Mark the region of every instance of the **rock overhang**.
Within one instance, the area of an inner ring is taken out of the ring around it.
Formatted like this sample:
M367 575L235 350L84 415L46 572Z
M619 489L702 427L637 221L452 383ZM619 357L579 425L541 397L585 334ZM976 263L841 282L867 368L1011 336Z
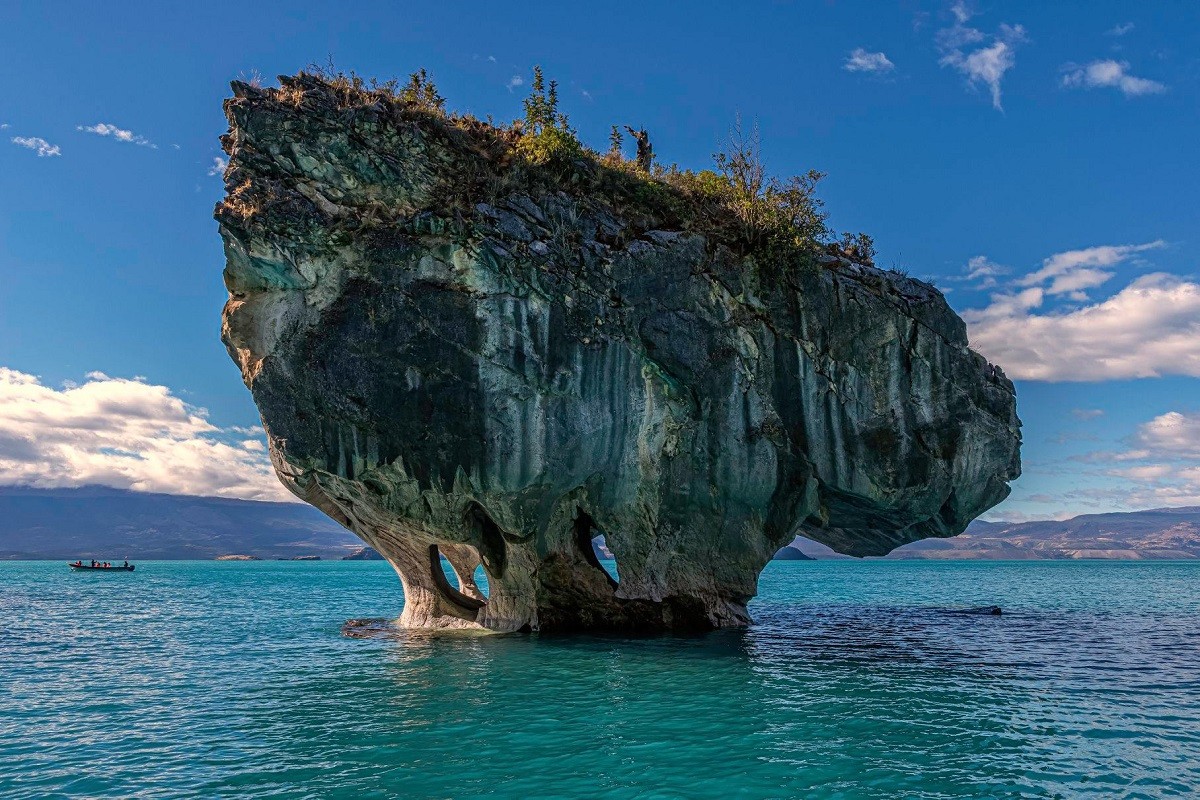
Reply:
M964 325L933 287L829 252L811 269L783 273L730 251L695 218L684 224L617 196L539 174L522 181L504 132L458 123L386 99L348 108L322 79L300 76L273 90L239 85L227 105L228 197L216 210L227 257L223 337L262 413L274 465L286 486L361 536L395 566L407 592L403 623L420 627L663 628L744 624L759 570L798 532L850 555L879 555L915 539L953 535L1004 497L1019 471L1020 428L1011 381L968 347ZM591 532L602 531L620 566L617 586L593 560ZM471 576L482 563L492 591L483 599ZM438 580L443 556L458 577L458 588Z

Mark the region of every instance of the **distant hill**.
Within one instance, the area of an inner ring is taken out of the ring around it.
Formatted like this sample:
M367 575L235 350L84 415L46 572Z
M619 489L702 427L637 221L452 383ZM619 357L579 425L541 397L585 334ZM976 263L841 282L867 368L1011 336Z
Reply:
M1181 507L1131 512L1081 515L1064 521L1036 521L1020 523L972 522L965 534L949 539L927 539L899 548L888 555L888 559L1017 559L1040 560L1075 559L1200 559L1200 507ZM793 546L818 559L839 557L825 546L800 538Z
M314 555L327 559L355 553L364 543L311 506L299 503L282 503L144 493L99 487L72 489L34 489L19 487L0 487L0 559L213 559L220 555L241 554L267 559Z
M324 559L377 557L359 539L307 504L278 503L144 493L99 487L72 489L38 489L0 486L0 559L208 559L234 554L268 559L319 556ZM1131 512L1084 515L1068 520L1015 523L974 522L963 535L949 539L928 539L898 548L888 559L1200 559L1200 506ZM794 559L801 554L816 559L843 558L826 547L800 537L790 546L781 550L775 558ZM600 539L596 549L601 558L610 557Z

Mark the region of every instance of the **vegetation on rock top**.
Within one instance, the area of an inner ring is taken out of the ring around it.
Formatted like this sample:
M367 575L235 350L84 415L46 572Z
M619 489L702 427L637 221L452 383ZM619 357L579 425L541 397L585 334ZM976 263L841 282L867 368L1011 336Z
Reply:
M559 106L557 81L546 81L540 66L534 68L530 94L524 101L525 118L504 124L450 111L432 79L424 68L411 74L407 82L366 80L352 72L340 72L331 65L311 65L294 77L280 76L280 87L260 89L278 102L300 109L308 98L331 100L337 112L373 108L425 123L464 156L462 173L446 184L438 211L449 216L473 214L475 208L519 189L534 195L560 190L589 203L602 203L643 230L666 228L700 233L766 272L814 268L824 253L873 266L873 239L864 233L836 235L827 225L827 215L815 190L824 175L816 170L784 179L770 176L762 160L757 125L747 132L737 120L722 151L714 154L714 168L695 171L655 162L648 132L627 127L639 147L636 159L625 158L622 129L613 125L607 152L602 154L583 143ZM233 186L225 203L226 208L244 217L259 207L243 193L248 187Z

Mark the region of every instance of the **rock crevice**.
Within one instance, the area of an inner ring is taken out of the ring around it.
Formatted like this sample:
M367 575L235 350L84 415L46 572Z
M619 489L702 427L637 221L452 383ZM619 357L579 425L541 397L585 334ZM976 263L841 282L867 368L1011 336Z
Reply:
M746 624L760 569L797 532L852 555L879 555L919 538L954 535L1004 497L1019 471L1020 428L1011 381L968 347L964 325L935 289L917 280L828 254L811 270L783 270L731 251L694 219L682 223L629 195L519 166L496 129L448 119L387 100L350 108L324 81L301 75L272 90L237 84L227 106L227 197L216 211L227 256L223 337L261 411L274 465L284 485L363 538L395 566L407 593L402 625L496 630L597 628L658 629ZM599 529L619 563L619 584L596 561L589 541ZM440 571L443 556L460 578L456 587ZM473 580L480 564L488 577L486 598Z

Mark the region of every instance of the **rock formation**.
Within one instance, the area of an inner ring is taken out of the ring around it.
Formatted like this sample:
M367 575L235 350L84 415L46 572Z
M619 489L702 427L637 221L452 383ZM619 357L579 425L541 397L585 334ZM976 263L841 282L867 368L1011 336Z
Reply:
M809 269L780 269L724 245L705 220L678 214L670 187L648 178L606 177L606 167L586 158L558 171L520 164L510 131L418 108L399 99L301 74L272 90L236 83L226 106L227 198L216 208L227 259L223 338L261 412L275 469L289 489L357 534L396 567L406 595L402 626L493 630L606 628L653 629L744 625L761 568L798 532L850 555L878 555L917 538L958 535L974 517L1003 499L1019 470L1019 429L1012 383L968 346L964 325L934 287L831 254ZM616 558L619 584L597 562L590 540L601 532ZM487 595L473 579L480 563L487 575ZM445 578L443 557L459 579Z

